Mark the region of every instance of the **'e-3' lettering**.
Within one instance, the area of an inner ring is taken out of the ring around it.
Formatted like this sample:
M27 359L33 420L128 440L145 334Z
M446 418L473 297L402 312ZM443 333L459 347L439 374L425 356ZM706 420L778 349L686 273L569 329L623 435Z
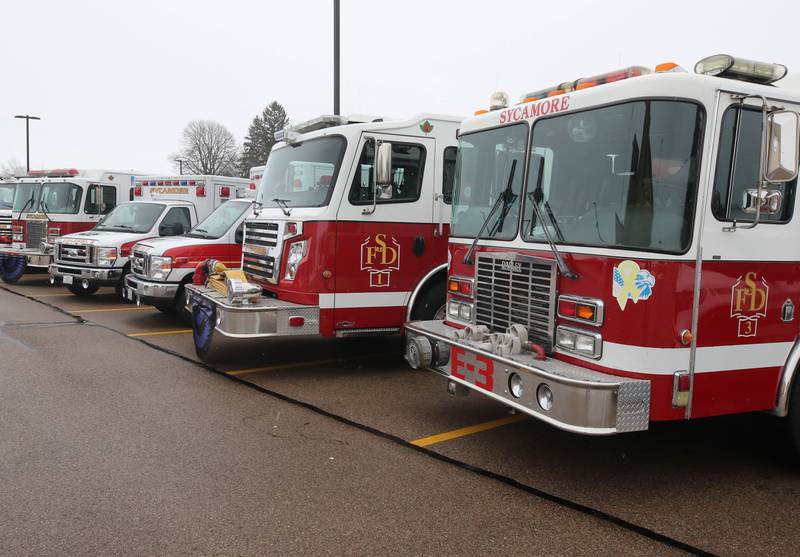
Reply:
M460 379L464 380L488 391L493 391L493 364L492 360L479 354L472 353L456 347L452 347L451 352L451 375Z

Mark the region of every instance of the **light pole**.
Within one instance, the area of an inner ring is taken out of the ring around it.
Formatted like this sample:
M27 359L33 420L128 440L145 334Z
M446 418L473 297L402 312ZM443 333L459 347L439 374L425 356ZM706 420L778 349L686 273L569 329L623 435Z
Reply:
M36 116L26 115L15 115L14 118L19 119L26 119L26 170L28 174L30 171L29 142L29 124L30 120L40 120L41 118Z
M183 173L182 169L183 159L177 158L174 160L179 163L179 175L182 175Z
M334 82L333 103L334 115L340 115L340 0L333 0L333 18L334 28L333 32L334 44L333 52L334 56Z

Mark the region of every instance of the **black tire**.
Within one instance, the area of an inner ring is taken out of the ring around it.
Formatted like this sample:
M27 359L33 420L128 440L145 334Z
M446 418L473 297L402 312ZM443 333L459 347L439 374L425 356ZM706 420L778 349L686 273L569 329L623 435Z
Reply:
M77 284L73 284L67 285L70 292L75 295L79 297L87 297L92 296L100 288L96 285L90 283L88 287L84 288L80 283Z
M444 319L444 315L446 299L445 283L438 281L427 287L417 299L411 313L411 320L427 320Z
M181 322L189 326L192 322L192 313L186 308L185 291L183 283L179 288L173 301L172 310Z
M213 307L205 306L198 304L194 306L191 319L192 333L196 353L201 361L208 361L212 350L212 346L216 321L216 311Z
M133 301L127 299L124 295L124 291L126 283L126 278L130 273L130 269L127 265L123 270L122 274L118 282L115 286L115 291L118 297L125 303L133 303Z
M789 438L793 451L793 455L798 463L800 463L800 381L796 378L793 383L790 395L788 413L786 420L788 427Z
M172 314L173 312L173 307L171 306L157 305L153 306L159 311L166 314Z

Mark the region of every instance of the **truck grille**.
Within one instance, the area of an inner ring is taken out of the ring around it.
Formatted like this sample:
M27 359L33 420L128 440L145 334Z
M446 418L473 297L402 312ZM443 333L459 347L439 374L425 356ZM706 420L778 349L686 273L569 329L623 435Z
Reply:
M521 256L509 253L482 253L476 257L476 324L488 326L492 331L501 332L513 323L520 324L528 329L530 341L541 344L547 352L552 351L556 286L556 266L552 260Z
M147 265L147 255L144 251L138 250L134 250L132 254L131 263L131 270L134 274L146 277L148 272Z
M41 242L46 239L47 227L47 220L28 220L26 223L26 234L25 239L27 248L38 248Z
M69 263L80 263L85 264L91 262L91 246L87 244L78 244L58 243L58 250L56 255L58 262Z
M0 216L0 235L7 235L5 234L11 235L11 231L12 227L11 223L12 219L11 216Z
M273 247L277 245L278 241L278 222L273 222L245 221L245 238L246 244L268 247Z
M266 255L261 255L245 251L243 251L243 263L242 270L248 275L256 277L271 282L276 282L275 271L275 261L273 257Z

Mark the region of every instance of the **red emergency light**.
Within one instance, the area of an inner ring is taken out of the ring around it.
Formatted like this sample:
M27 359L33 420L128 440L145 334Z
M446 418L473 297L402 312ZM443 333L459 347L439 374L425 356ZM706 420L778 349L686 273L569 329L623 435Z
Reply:
M134 196L139 197L143 196L142 195L142 186L138 185L134 187Z
M205 188L204 186L197 186L196 189L196 196L199 197L205 197L206 193Z
M220 189L220 196L223 197L230 197L230 187L228 186L222 186Z
M251 182L249 185L249 189L251 190L255 190L256 188L256 186L255 182Z

